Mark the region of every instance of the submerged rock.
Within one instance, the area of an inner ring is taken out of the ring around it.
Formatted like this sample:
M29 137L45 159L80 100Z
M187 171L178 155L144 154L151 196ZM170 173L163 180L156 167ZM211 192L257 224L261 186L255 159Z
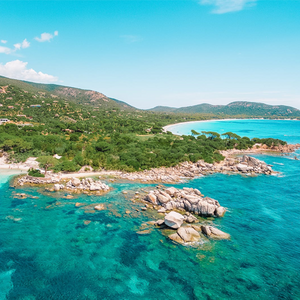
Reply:
M94 209L99 211L104 210L106 209L104 204L98 204L98 205L94 207Z

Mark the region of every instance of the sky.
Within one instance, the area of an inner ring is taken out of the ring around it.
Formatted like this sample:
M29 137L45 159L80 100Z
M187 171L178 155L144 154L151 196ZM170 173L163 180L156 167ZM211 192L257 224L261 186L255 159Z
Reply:
M113 98L124 101L138 108L148 109L159 105L177 107L194 105L202 103L225 104L235 101L245 101L262 102L275 105L289 105L300 109L300 0L131 0L57 1L6 1L0 0L0 75L23 80L46 83L52 83L86 89L95 90Z

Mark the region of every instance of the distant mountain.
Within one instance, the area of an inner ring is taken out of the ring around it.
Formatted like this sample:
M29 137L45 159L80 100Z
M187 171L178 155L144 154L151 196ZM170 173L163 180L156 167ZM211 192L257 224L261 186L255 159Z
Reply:
M289 106L279 105L269 105L262 103L239 101L237 102L233 102L227 105L217 105L205 104L207 103L192 106L177 108L172 107L160 106L155 107L150 111L161 112L186 113L190 113L191 114L195 113L204 114L225 115L232 116L238 115L251 116L259 116L263 117L274 116L300 116L300 110Z
M95 91L90 90L86 90L70 87L53 84L43 84L17 80L4 77L0 76L0 86L7 85L13 85L17 87L32 93L44 94L46 96L53 98L58 98L63 99L67 101L71 101L77 104L87 105L91 106L95 108L104 109L110 109L117 108L123 110L137 110L134 107L124 102L114 99L110 98L103 94Z

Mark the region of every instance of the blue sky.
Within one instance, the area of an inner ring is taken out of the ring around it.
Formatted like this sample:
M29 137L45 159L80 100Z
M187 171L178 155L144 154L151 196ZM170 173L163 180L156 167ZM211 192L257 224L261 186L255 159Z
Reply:
M300 0L189 0L173 1L169 0L71 1L12 1L1 1L0 18L0 75L37 82L54 83L99 91L111 97L125 101L139 108L149 108L159 105L164 105L178 107L202 103L225 104L234 101L253 101L289 105L300 108Z

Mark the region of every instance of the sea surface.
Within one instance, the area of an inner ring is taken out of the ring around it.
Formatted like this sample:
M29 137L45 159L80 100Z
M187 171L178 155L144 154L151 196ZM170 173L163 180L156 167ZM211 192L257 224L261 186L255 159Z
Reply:
M9 186L13 174L0 171L0 299L36 300L85 299L213 299L300 299L300 161L293 159L298 153L286 156L255 155L273 166L273 170L281 172L278 176L249 176L217 174L192 180L176 186L198 188L206 195L219 200L228 210L224 217L213 221L215 226L231 235L231 240L217 241L206 240L193 248L174 244L157 229L153 229L150 234L142 235L138 234L141 224L159 217L147 212L135 211L143 205L130 200L136 190L155 186L132 183L108 183L115 189L104 196L77 195L74 199L63 199L64 194L42 193L36 188L15 189ZM184 134L193 130L231 131L241 135L282 138L290 142L300 142L300 122L292 121L243 120L239 121L207 122L182 125L174 130ZM94 212L93 205L104 202L106 210ZM16 198L16 193L25 193L30 196L25 199ZM84 206L75 207L75 202L81 202ZM122 194L125 189L129 194Z

